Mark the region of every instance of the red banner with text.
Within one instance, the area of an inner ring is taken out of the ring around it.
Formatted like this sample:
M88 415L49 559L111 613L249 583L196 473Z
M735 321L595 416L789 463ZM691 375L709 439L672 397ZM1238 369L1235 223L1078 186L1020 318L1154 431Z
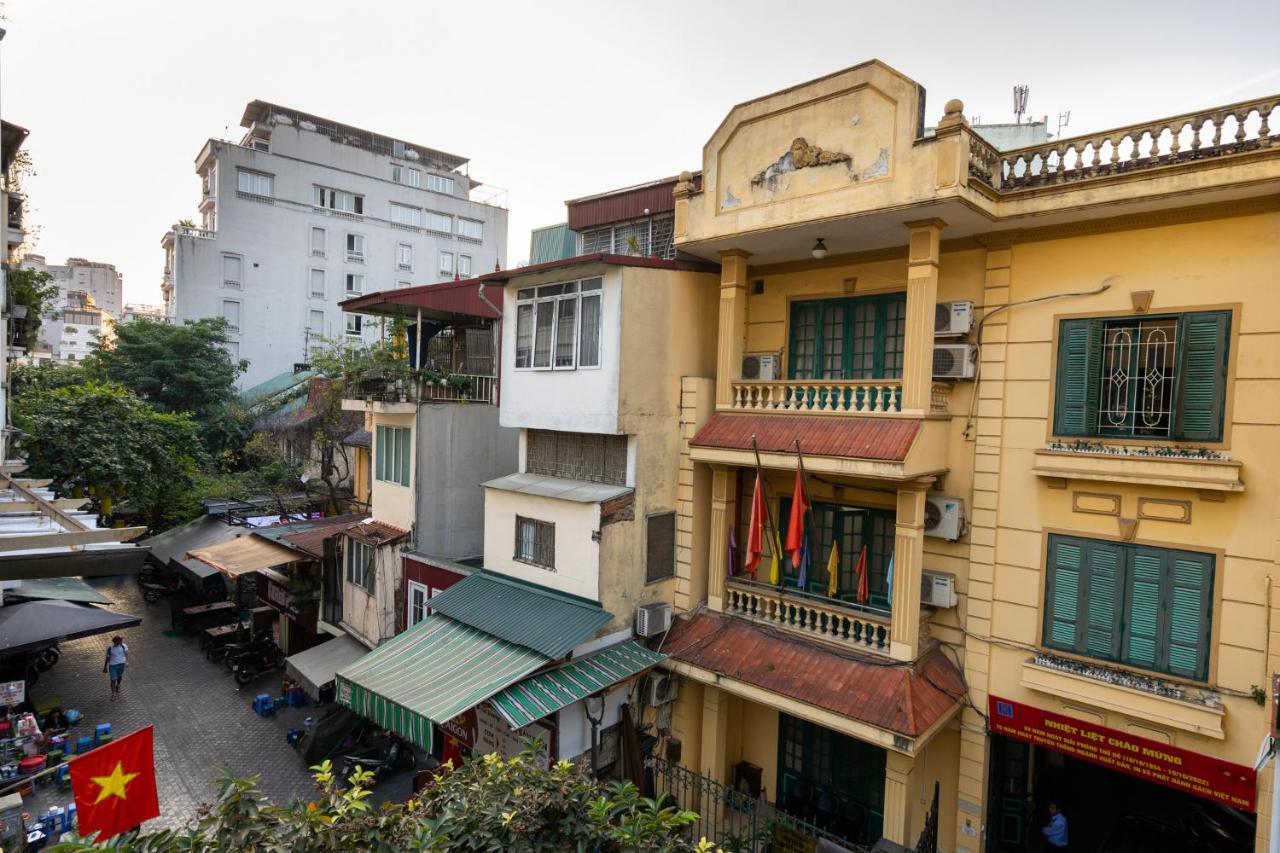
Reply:
M992 732L1047 748L1139 778L1251 812L1256 811L1256 771L1252 768L1227 762L1205 755L994 696L989 696L990 727Z

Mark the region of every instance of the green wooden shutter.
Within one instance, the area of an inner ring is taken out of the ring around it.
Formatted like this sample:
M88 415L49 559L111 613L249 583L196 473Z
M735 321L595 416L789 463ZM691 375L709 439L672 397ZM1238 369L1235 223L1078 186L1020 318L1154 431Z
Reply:
M1226 391L1228 347L1231 317L1230 311L1187 313L1179 319L1179 358L1175 415L1175 438L1192 441L1219 441L1222 437L1223 411Z
M1087 589L1083 606L1084 626L1083 644L1080 651L1091 656L1113 660L1118 658L1123 594L1124 557L1123 548L1108 542L1090 541L1084 546L1085 564L1087 568Z
M1159 664L1161 643L1160 630L1163 580L1165 576L1165 559L1168 552L1158 549L1139 547L1129 549L1129 576L1125 608L1125 643L1124 662L1147 669L1157 669Z
M1172 551L1167 554L1168 582L1166 586L1166 606L1167 628L1161 633L1168 639L1164 651L1166 659L1161 669L1175 675L1198 679L1206 679L1208 672L1208 656L1212 600L1213 556L1192 552Z
M1102 321L1097 319L1074 319L1060 321L1056 381L1055 434L1061 436L1087 436L1096 434L1098 417L1101 354L1103 331Z
M410 465L411 457L410 442L411 430L407 428L395 429L398 448L398 469L396 473L396 482L407 487L410 483Z
M1084 549L1082 541L1051 535L1049 545L1049 567L1045 614L1044 641L1046 645L1074 652L1078 648L1079 608L1084 560Z
M375 435L376 451L376 466L375 478L378 480L386 480L386 462L387 450L386 427L382 426L377 426Z

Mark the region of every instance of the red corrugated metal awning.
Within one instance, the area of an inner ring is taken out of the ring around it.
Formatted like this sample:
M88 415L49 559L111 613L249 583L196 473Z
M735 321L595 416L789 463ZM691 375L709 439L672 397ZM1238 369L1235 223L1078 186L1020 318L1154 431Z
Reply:
M371 314L393 315L400 311L412 320L417 310L422 309L425 316L431 319L451 319L457 315L498 320L502 303L502 287L491 287L485 291L484 300L480 296L481 278L472 278L464 280L447 282L383 291L346 300L339 304L344 311ZM497 307L497 312L485 300Z
M963 701L966 691L962 676L953 663L937 649L913 665L841 653L733 618L703 612L689 620L677 619L661 649L669 658L913 739L925 733Z
M887 461L904 461L920 428L920 420L906 418L830 417L799 415L743 415L715 413L690 441L692 446L744 450L751 450L753 435L762 453L795 453L797 438L804 455L828 456Z

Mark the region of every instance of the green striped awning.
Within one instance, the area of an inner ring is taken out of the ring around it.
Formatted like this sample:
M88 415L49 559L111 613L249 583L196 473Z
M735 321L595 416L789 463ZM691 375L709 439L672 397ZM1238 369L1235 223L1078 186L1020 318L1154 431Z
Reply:
M626 641L556 668L535 674L507 688L491 699L489 704L503 716L513 729L517 729L651 668L667 657L632 641Z
M360 715L430 750L432 722L445 722L479 704L549 661L544 655L504 641L436 613L341 670L335 675L337 700Z

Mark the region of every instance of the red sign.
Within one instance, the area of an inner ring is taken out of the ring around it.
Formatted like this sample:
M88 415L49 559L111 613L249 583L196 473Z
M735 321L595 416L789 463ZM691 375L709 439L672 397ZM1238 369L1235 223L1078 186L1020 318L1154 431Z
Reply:
M993 696L989 697L990 728L992 732L1047 748L1133 776L1251 812L1256 811L1256 773L1254 769L1091 723Z

